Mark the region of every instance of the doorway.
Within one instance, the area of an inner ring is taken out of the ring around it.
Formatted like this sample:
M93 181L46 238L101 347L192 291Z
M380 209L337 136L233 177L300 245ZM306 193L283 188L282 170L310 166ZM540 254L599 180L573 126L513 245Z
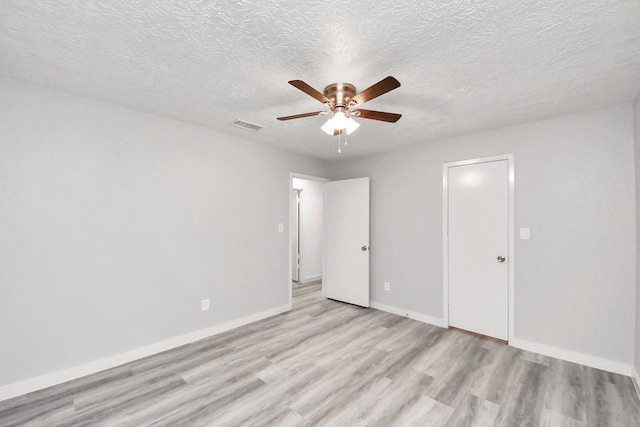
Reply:
M330 181L324 178L294 173L290 173L289 188L290 217L289 256L290 271L289 290L289 303L292 304L292 297L291 288L293 284L300 285L306 285L320 282L322 278L322 244L324 183Z
M322 296L365 307L369 306L369 177L335 181L331 182L327 179L291 173L289 187L290 201L289 304L292 308L292 296L293 278L298 278L296 286L322 282Z
M514 155L498 156L443 164L443 219L444 297L443 316L446 325L506 341L512 339L514 334Z
M292 282L300 282L300 247L301 249L300 240L301 232L300 227L301 195L302 189L293 188L292 193L292 197L293 197L291 209L291 232L292 236L291 241L292 245L291 249L292 257L291 261L292 269Z

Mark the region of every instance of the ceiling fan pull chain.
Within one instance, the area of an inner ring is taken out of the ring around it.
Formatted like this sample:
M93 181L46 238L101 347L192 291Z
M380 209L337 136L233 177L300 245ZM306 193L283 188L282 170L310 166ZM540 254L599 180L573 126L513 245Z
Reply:
M342 151L341 150L341 134L338 134L338 152L340 155Z

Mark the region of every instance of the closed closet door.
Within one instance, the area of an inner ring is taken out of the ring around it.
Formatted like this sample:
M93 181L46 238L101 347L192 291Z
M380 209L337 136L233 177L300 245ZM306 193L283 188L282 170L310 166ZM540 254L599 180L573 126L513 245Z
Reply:
M508 246L509 214L509 167L507 159L452 167L448 168L448 259L449 325L455 327L503 340L508 340L509 312L508 308L509 268Z

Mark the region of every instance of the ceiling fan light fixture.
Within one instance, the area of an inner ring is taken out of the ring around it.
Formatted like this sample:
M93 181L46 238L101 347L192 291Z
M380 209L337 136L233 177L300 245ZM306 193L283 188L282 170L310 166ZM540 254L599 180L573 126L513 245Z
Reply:
M327 120L327 121L322 127L321 125L321 130L328 134L328 135L333 136L334 134L334 130L333 119L331 118Z
M335 130L341 130L345 128L347 124L347 118L344 112L342 111L338 111L334 113L333 120L333 125Z
M360 124L356 122L353 118L349 117L346 122L345 128L348 135L349 135L359 128Z
M354 131L361 125L351 118L346 116L344 112L340 111L337 111L332 118L328 119L326 123L321 126L321 131L322 130L330 136L334 136L336 131L345 130L349 136Z

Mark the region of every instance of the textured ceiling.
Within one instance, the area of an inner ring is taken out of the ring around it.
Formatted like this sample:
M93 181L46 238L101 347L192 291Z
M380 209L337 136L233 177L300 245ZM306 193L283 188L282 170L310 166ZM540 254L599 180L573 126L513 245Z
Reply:
M640 89L640 0L601 1L577 0L370 1L366 2L313 0L277 1L248 0L228 1L184 0L63 0L3 0L0 4L0 76L38 84L198 124L263 143L325 159L352 158L433 139L567 113L633 99ZM350 82L360 90L392 74L403 86L366 104L363 108L404 114L397 124L363 120L341 155L336 154L337 138L325 135L318 129L327 117L312 117L282 123L274 119L279 116L321 110L324 106L286 83L299 78L321 91L330 82ZM267 126L254 133L228 125L237 118Z

